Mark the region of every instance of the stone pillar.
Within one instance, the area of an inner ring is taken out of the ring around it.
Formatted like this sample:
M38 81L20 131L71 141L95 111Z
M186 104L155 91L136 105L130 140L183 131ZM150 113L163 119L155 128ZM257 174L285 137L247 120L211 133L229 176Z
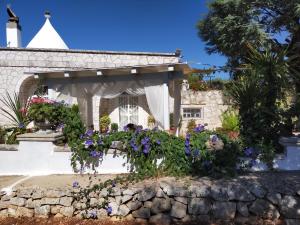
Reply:
M163 105L164 121L163 126L164 130L170 130L170 126L169 103L169 90L168 81L168 77L167 75L165 81L164 79L163 88L163 97L162 95L163 101Z
M99 122L100 116L100 102L101 98L98 96L93 96L93 107L92 105L93 111L93 122L94 128L95 130L99 130L100 126Z

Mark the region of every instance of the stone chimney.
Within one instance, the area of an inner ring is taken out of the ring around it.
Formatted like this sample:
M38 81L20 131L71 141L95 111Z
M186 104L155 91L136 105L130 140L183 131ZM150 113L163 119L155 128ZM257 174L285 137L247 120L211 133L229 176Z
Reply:
M7 6L7 12L9 17L8 21L6 25L6 31L7 43L7 47L16 47L18 48L22 47L21 38L21 32L22 30L20 25L19 24L19 19L14 13L11 9L10 6Z

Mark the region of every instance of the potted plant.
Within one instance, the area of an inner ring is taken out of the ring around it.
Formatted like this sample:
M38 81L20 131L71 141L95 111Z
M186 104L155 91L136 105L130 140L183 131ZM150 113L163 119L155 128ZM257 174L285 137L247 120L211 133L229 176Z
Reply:
M147 124L149 128L154 128L156 122L154 117L151 115L149 115L147 120Z
M57 111L58 110L56 106L53 101L44 98L38 97L31 99L28 112L28 116L30 120L34 121L35 126L41 130L49 130L54 128L54 125L56 120L55 116L58 114Z
M108 131L110 123L111 123L111 121L110 117L106 114L104 115L100 118L100 129L101 133L106 133Z

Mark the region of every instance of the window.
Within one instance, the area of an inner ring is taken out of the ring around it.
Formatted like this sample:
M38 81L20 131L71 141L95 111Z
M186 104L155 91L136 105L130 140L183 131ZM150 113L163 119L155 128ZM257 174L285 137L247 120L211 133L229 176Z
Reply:
M203 108L183 108L183 118L203 118Z

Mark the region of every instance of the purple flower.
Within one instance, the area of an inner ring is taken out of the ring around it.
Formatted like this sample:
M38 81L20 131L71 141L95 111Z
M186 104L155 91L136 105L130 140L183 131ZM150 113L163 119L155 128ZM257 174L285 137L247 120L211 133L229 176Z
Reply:
M129 129L126 125L125 127L124 125L123 130L127 132Z
M146 137L141 140L141 144L144 145L149 144L147 143L151 140L150 139L149 137Z
M188 133L186 136L186 140L190 140L191 135Z
M185 148L185 152L186 156L190 156L191 152L191 150L189 146L186 146Z
M97 213L95 211L91 211L93 212L90 212L90 218L95 218L93 219L97 218Z
M79 186L79 182L78 181L74 181L72 185L73 188L78 188Z
M144 145L143 152L144 154L148 154L150 151L150 146L151 145L148 144Z
M185 145L186 147L190 146L190 140L186 139L185 141Z
M218 139L217 135L212 135L211 138L211 140L213 143L218 141Z
M58 125L57 127L58 131L60 129L62 129L66 126L62 123Z
M91 140L89 139L85 141L85 145L90 146L94 144L93 140Z
M254 159L253 159L249 162L249 166L252 167L256 165L257 163L258 162Z
M87 136L92 136L94 134L93 130L89 129L86 133Z
M200 153L201 152L197 149L193 151L193 153L194 157L198 157Z
M251 157L254 153L254 148L252 147L247 147L246 149L245 147L244 153L247 157Z
M103 145L104 143L100 138L97 143L99 144L97 145Z
M25 128L25 124L21 122L20 124L19 122L18 128L22 129Z
M160 140L156 140L156 144L161 145L161 141Z
M84 137L84 135L82 133L80 136L80 139L83 139Z
M108 215L110 215L112 212L112 207L110 206L109 205L106 209Z
M94 158L99 158L103 156L103 153L101 152L99 152L95 150L94 150L90 152L90 156Z
M116 185L116 181L114 179L112 182L112 187L115 187Z
M199 133L203 131L204 131L205 127L204 125L198 125L194 130L194 132Z
M154 131L158 131L158 127L157 126L152 129Z

